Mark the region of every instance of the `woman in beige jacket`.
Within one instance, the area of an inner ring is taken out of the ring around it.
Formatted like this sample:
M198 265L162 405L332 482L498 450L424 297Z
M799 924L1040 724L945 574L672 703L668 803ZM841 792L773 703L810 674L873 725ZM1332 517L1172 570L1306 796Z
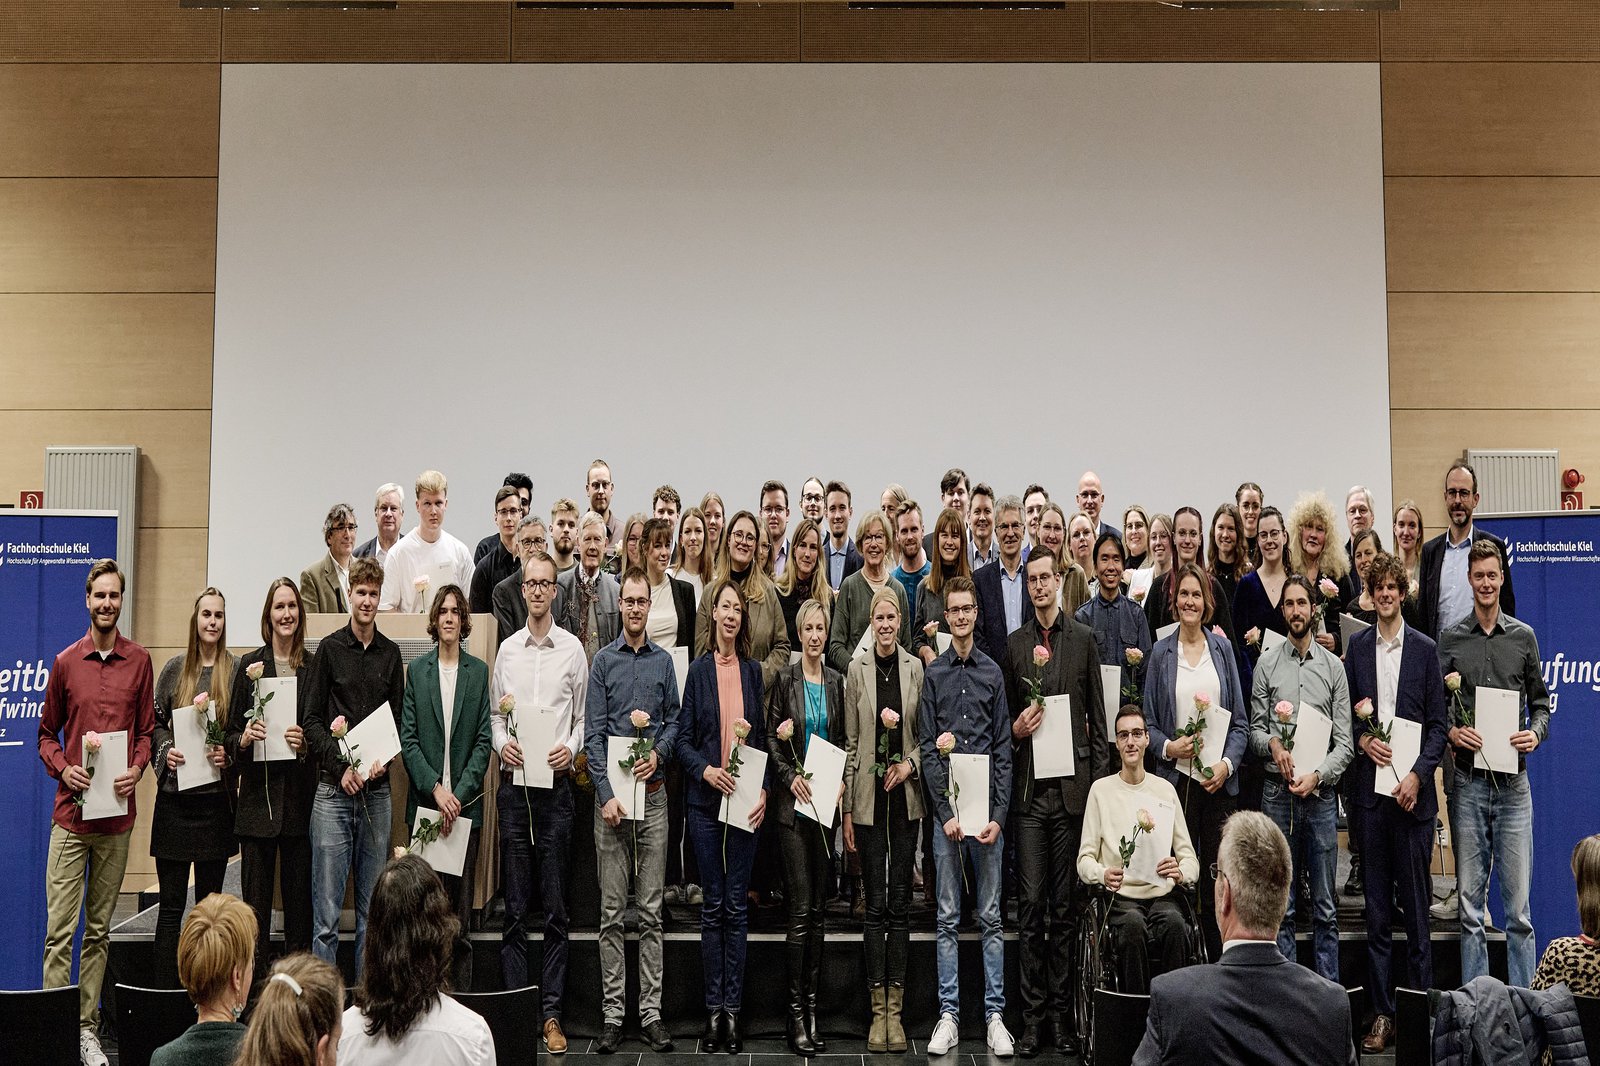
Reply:
M923 806L917 731L917 707L923 684L923 665L899 644L902 612L899 587L884 587L872 594L870 618L873 646L850 662L846 676L845 699L846 764L842 805L845 847L860 854L866 900L864 931L866 967L873 1012L867 1048L874 1052L906 1050L907 1042L901 1019L909 942L908 920L913 861Z

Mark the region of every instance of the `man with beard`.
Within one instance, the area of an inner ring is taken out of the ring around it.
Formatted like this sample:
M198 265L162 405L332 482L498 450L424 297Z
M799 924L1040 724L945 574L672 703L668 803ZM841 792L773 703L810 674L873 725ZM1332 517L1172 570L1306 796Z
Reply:
M576 551L580 516L580 510L573 500L563 497L554 502L551 508L548 551L560 574L571 570L577 563Z
M1480 499L1474 469L1464 461L1456 461L1447 471L1444 494L1449 526L1446 532L1427 541L1422 548L1419 573L1419 599L1423 632L1436 642L1444 631L1473 614L1474 596L1468 576L1468 555L1471 544L1479 540L1489 541L1499 549L1504 579L1500 592L1499 608L1507 614L1515 615L1515 601L1504 541L1489 532L1475 529L1472 518Z

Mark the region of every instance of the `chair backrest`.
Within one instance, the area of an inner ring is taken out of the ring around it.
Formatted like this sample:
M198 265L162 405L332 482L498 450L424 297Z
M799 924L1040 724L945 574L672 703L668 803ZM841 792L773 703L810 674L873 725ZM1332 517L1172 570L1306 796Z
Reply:
M452 998L484 1018L488 1024L494 1040L497 1062L508 1063L523 1061L529 1056L529 1048L534 1049L536 1059L541 1034L542 1012L538 986L529 986L524 988L498 992L452 993Z
M1094 1066L1130 1066L1144 1034L1150 1005L1150 996L1116 992L1105 989L1096 989L1094 993Z
M1430 1000L1428 992L1396 987L1396 1017L1395 1066L1430 1066L1432 1061Z
M1350 1018L1351 1038L1357 1063L1361 1058L1362 1021L1366 1014L1368 999L1364 986L1356 986L1347 990Z
M1585 996L1574 996L1580 1024L1591 1062L1600 1062L1600 998Z
M42 1066L74 1066L79 1063L78 986L70 985L51 989L24 991L0 991L0 1062L38 1064Z
M196 1009L185 989L153 989L119 984L115 985L115 1025L120 1066L148 1066L154 1051L175 1039L196 1022Z

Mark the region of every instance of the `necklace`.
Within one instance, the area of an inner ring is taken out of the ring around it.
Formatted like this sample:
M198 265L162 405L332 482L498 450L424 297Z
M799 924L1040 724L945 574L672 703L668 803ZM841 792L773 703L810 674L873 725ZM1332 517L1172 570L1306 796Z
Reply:
M897 666L897 662L891 658L890 664L887 668L877 664L876 654L874 651L874 660L875 668L880 679L884 682L888 682Z

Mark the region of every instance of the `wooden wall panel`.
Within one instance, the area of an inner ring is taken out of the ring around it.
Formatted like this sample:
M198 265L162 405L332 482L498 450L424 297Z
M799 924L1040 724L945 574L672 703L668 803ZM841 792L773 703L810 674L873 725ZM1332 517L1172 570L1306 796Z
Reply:
M1385 181L1388 284L1390 291L1500 291L1600 292L1600 178L1507 178L1390 178Z
M945 8L851 10L845 3L807 2L802 11L802 59L811 62L1082 62L1088 60L1088 4L1070 3L1062 10L1013 10Z
M1404 0L1400 11L1381 15L1382 57L1384 61L1422 60L1443 61L1591 61L1600 60L1600 5L1590 0Z
M7 430L7 446L0 450L0 488L13 500L13 490L43 488L44 447L55 445L138 445L141 449L139 500L139 527L205 527L208 521L209 489L210 411L141 411L1 411Z
M298 9L294 10L230 10L223 14L222 50L224 62L405 62L428 63L502 62L509 61L510 3L418 3L406 2L391 10Z
M1600 293L1394 293L1389 299L1390 403L1392 408L1530 409L1574 407L1600 408L1600 376L1595 373L1596 354L1600 347Z
M213 292L217 225L217 179L138 179L0 179L0 265L0 292Z
M220 67L214 64L11 64L0 65L0 177L179 176L216 176L218 156Z
M1097 2L1085 5L1091 13L1091 59L1104 62L1376 62L1378 58L1378 23L1375 14L1359 12L1300 12L1183 10L1141 0L1137 2Z
M137 578L133 591L136 622L135 640L147 646L180 647L186 644L188 623L194 599L206 586L207 529L203 528L140 529L136 553ZM246 624L260 603L249 604L265 590L253 590L244 598Z
M119 409L208 409L211 404L214 295L198 294L0 294L0 402L6 409L67 409L90 405Z
M220 54L220 12L216 10L181 9L177 0L9 0L0 7L0 61L89 61L112 62L169 61L218 61Z
M1396 410L1391 412L1391 437L1395 500L1411 496L1422 506L1425 521L1431 528L1445 525L1442 492L1444 470L1468 448L1559 448L1563 467L1577 466L1592 476L1600 467L1600 410L1484 411L1440 409L1436 410Z
M612 10L558 6L513 10L511 55L514 62L794 62L800 59L801 3L738 3L730 10Z
M1600 175L1600 63L1386 63L1381 66L1385 174L1394 175Z

